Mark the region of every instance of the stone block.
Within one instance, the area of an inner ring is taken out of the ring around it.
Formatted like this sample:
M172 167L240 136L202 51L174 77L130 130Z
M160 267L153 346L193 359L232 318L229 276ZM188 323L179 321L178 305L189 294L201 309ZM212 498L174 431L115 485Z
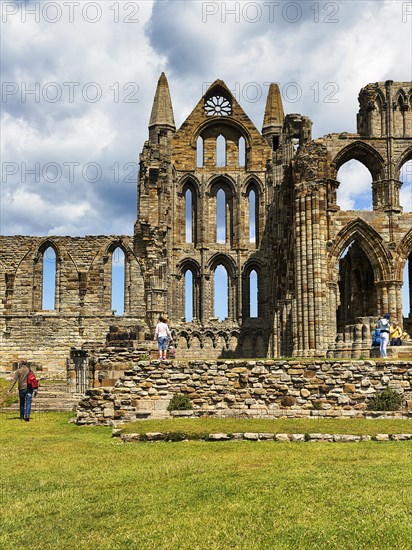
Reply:
M275 441L284 442L289 442L290 440L290 436L287 434L286 434L279 433L275 434Z
M336 442L340 442L344 443L349 442L356 442L361 441L361 436L356 435L344 434L335 434L333 437L333 441Z
M389 438L389 434L376 434L374 438L377 441L389 441L390 437Z
M258 440L259 438L259 433L253 432L245 432L244 435L244 439L247 440Z
M288 395L286 396L284 396L281 400L281 405L287 407L293 406L296 402L296 398L292 396Z
M259 439L264 440L273 440L275 434L273 433L259 433Z
M208 439L211 441L223 441L230 440L230 436L228 434L224 433L213 433L208 435Z
M291 434L289 435L290 441L295 442L304 442L305 440L305 434Z

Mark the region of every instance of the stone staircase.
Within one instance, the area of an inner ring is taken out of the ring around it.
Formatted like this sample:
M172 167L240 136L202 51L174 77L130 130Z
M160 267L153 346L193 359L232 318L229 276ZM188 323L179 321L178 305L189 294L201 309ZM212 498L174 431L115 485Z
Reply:
M75 410L78 402L82 397L71 393L68 393L66 380L56 380L44 382L40 380L38 394L32 401L32 413L49 411L58 412L67 412ZM1 409L4 411L18 411L19 407L19 403L16 403L5 409Z

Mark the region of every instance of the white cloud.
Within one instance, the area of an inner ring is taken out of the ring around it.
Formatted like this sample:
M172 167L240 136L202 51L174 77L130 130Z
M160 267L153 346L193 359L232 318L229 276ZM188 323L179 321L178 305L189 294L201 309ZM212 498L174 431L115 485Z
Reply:
M337 193L337 204L344 210L356 210L371 209L372 201L372 178L370 173L366 167L360 162L355 160L351 160L343 165L338 172L337 178L340 183Z
M177 126L182 123L204 92L204 83L220 78L226 81L259 129L262 122L268 82L278 81L285 93L290 82L296 82L301 95L297 102L285 100L285 111L309 115L314 122L313 131L315 137L329 132L354 131L356 127L357 97L360 88L368 83L387 79L410 80L410 25L402 23L402 3L390 1L300 2L301 16L293 23L294 12L284 12L285 4L275 7L271 18L265 2L260 2L263 16L255 23L252 7L245 13L245 2L158 1L102 2L100 21L89 24L81 14L84 4L75 9L73 22L69 21L67 7L58 23L47 22L54 12L40 13L40 23L28 14L26 23L22 21L21 13L9 16L3 27L2 45L3 81L16 84L18 90L3 103L2 132L2 161L31 167L35 164L78 162L80 166L73 182L65 172L58 183L51 183L48 174L37 182L29 175L23 183L20 170L2 181L2 233L49 234L72 234L131 233L136 215L136 181L116 181L116 162L120 174L128 173L126 163L138 163L138 155L147 136L147 126L157 79L163 69L169 79ZM81 168L90 163L97 163L102 169L101 178L93 184L82 177ZM47 85L52 82L61 87L62 99L56 103L45 101L43 95L54 90ZM93 93L93 81L100 88L101 98L95 103L87 100L87 92ZM29 93L24 103L24 86L32 90L37 82L40 90L39 102ZM350 183L344 202L354 205L356 189ZM239 21L222 11L238 5L241 11ZM23 196L40 210L22 207ZM80 83L72 88L75 97L70 102L68 82ZM218 9L216 14L205 18L206 7ZM359 185L358 177L352 172L351 180ZM313 6L319 6L319 14L315 13ZM45 3L37 2L42 11ZM334 6L340 10L333 15ZM95 15L90 9L89 19ZM404 185L402 196L408 191Z

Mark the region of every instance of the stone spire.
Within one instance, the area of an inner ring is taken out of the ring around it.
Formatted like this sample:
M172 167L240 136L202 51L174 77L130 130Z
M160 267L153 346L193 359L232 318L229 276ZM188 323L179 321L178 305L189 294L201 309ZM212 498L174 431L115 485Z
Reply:
M271 145L275 143L273 139L276 135L278 144L279 144L284 121L284 111L279 87L276 83L271 83L268 94L265 111L262 132L263 136L267 138Z
M165 74L163 71L158 81L149 123L149 130L156 126L161 127L175 131L176 130L171 99L168 82Z

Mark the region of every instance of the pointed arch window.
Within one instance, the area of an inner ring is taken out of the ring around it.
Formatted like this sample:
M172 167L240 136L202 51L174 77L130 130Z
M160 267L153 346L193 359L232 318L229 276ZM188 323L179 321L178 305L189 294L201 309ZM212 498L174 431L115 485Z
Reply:
M42 260L42 310L56 310L56 286L57 264L57 256L55 250L51 245L44 250Z
M196 245L197 237L197 188L194 182L189 181L184 184L182 191L183 197L182 210L184 217L181 221L182 225L181 230L183 234L182 238L184 242Z
M221 134L217 137L216 142L216 166L218 167L222 167L226 166L226 141L225 137Z
M214 317L216 317L221 321L227 319L229 315L229 305L228 301L229 297L229 288L228 286L229 282L227 270L224 266L220 264L216 268L214 272Z
M125 255L123 250L119 245L112 251L111 280L111 310L118 316L123 316L125 307Z
M211 222L210 226L211 230L210 241L222 244L228 244L232 245L235 238L233 220L233 212L234 208L233 201L233 191L231 183L224 178L213 183L210 189L210 197L213 202L210 206Z
M255 186L250 186L248 193L248 203L249 225L249 243L257 243L258 239L258 232L259 228L258 226L259 222L258 211L258 197L257 190Z
M258 276L257 272L253 269L249 274L249 316L256 319L259 315L258 314Z
M344 210L372 210L372 175L365 165L354 158L344 163L339 169L337 177L340 183L337 192L337 204Z
M246 145L245 140L242 135L239 139L238 144L238 161L239 167L245 167L246 165Z
M226 195L224 189L220 188L216 195L216 243L226 243Z
M187 269L184 275L185 283L185 322L193 322L194 312L194 277L193 273L191 269Z
M204 166L204 146L203 139L200 135L197 139L196 144L196 166L199 168Z
M193 194L191 189L187 188L185 192L185 232L186 236L185 241L187 243L193 243L194 212L193 211Z

